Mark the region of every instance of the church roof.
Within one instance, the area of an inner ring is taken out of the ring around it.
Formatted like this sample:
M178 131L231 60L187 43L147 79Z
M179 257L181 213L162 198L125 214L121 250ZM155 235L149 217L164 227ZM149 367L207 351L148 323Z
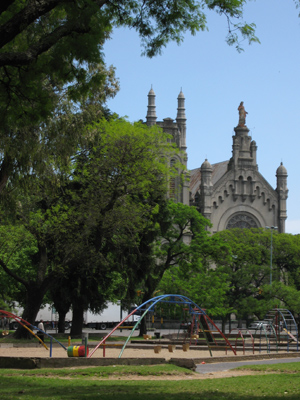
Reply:
M214 164L211 165L212 169L212 182L213 186L227 171L227 167L229 162L228 160ZM193 199L195 195L199 188L201 181L201 167L189 171L191 172L190 173L190 191Z

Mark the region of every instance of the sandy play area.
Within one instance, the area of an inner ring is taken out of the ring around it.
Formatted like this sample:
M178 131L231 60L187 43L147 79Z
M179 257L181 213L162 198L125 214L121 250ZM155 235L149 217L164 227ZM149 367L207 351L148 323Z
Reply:
M178 345L173 352L169 352L168 348L163 347L159 353L155 353L153 348L145 349L137 348L135 349L126 347L121 358L164 358L167 360L171 358L190 358L192 359L207 358L211 356L208 350L195 350L183 351L181 346ZM43 346L39 345L38 347L0 347L0 356L11 357L49 357L50 350L46 350ZM105 350L105 356L108 358L118 358L122 347L114 348L107 347ZM66 351L61 347L53 346L52 353L52 358L61 358L68 357ZM92 358L103 358L103 348L101 347L96 350L92 356ZM225 351L214 351L212 356L226 356ZM90 354L93 350L93 348L89 348ZM227 354L229 355L233 355L232 351Z

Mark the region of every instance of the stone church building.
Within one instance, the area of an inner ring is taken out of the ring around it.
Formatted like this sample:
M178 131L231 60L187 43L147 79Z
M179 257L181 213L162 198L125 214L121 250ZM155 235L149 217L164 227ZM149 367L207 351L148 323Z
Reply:
M249 130L246 125L246 112L242 101L239 107L239 123L234 129L235 134L232 138L232 155L229 160L210 165L209 160L204 161L200 167L189 171L178 171L178 175L185 175L170 182L169 195L177 201L197 207L200 213L212 222L212 232L233 228L252 228L277 227L280 233L285 233L285 223L287 216L287 208L286 203L288 195L287 182L287 169L281 164L276 170L277 186L274 190L258 170L257 159L257 144L249 135ZM170 134L180 150L180 154L173 157L170 161L174 166L178 161L187 168L186 124L185 105L185 98L181 90L178 96L177 116L175 121L171 118L166 118L161 121L157 121L154 90L150 89L148 96L148 106L146 120L147 125L157 124L166 132Z

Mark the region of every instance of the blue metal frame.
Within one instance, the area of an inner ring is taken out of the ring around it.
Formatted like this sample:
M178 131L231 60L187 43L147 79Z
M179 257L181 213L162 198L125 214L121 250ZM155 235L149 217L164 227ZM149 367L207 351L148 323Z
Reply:
M134 332L142 320L147 314L149 312L153 311L157 303L161 302L166 303L177 304L181 304L188 305L190 314L196 313L199 315L205 315L209 320L223 336L232 350L235 355L236 353L230 343L226 337L222 333L209 317L205 311L190 299L183 295L171 294L163 295L157 296L145 302L139 306L134 310L119 323L113 329L110 333L103 338L89 355L88 358L90 358L99 347L105 342L107 338L111 336L114 331L120 326L129 318L138 311L143 311L143 313L139 319L134 326L123 346L119 355L118 358L122 358L121 357L127 344L131 338ZM197 311L193 310L197 307Z

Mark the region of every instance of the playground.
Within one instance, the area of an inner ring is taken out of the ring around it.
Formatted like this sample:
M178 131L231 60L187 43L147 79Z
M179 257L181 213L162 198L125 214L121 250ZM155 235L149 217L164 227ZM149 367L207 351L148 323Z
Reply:
M163 359L167 361L171 359L192 359L197 360L211 358L244 356L257 354L261 355L284 354L298 352L298 332L297 325L293 316L287 309L272 309L265 317L263 321L257 321L253 329L235 329L225 336L203 309L186 297L179 295L162 295L151 299L136 308L97 343L96 341L88 341L87 335L81 342L69 339L68 344L62 343L54 337L10 312L0 310L0 315L12 318L31 333L36 340L27 347L3 341L0 341L0 357L61 358L72 358L77 357L88 358L105 358L114 359L118 358L143 359ZM167 304L172 307L176 306L184 310L188 316L184 329L176 334L162 336L147 334L139 340L132 340L137 329L143 318L154 319L155 307L159 304ZM117 331L126 321L129 317L136 313L140 316L125 340L117 341L115 337ZM45 343L40 339L40 333L46 338ZM113 335L114 341L109 341Z
M152 346L147 349L143 348L139 348L137 343L136 348L126 348L122 357L123 358L163 358L168 361L172 358L192 358L194 359L211 357L208 350L189 350L188 352L184 352L179 346L172 351L174 352L169 352L168 347L162 347L161 353L155 353ZM12 347L6 348L0 347L0 357L16 357L45 358L49 357L49 352L42 347L33 347ZM67 358L66 351L59 347L54 347L52 354L52 358ZM108 347L106 350L106 358L118 358L120 352L120 348L114 348ZM99 349L92 358L103 358L103 350ZM219 351L214 354L216 356L225 356L224 351Z

